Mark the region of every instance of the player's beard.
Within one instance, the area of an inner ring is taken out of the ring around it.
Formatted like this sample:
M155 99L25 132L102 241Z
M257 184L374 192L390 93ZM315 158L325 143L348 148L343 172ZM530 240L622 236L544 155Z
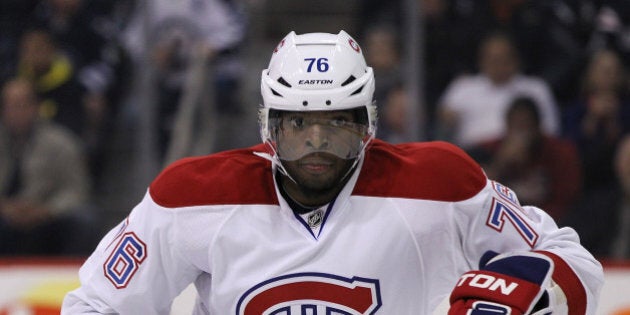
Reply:
M354 162L354 159L342 159L330 154L322 153L313 153L295 161L283 161L283 165L285 169L294 181L287 178L284 179L284 185L287 192L296 200L306 205L330 202L341 190L349 177L349 171Z

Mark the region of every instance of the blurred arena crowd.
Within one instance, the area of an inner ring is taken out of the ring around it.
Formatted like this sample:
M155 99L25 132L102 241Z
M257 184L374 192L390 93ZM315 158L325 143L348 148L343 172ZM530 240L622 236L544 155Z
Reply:
M456 143L478 161L490 177L516 190L522 204L536 205L548 211L561 226L571 226L580 233L582 243L596 256L606 259L630 259L630 14L627 0L368 0L305 2L278 0L2 0L0 4L0 256L80 256L89 254L104 232L121 220L141 197L147 183L164 166L178 158L256 144L259 73L277 41L288 32L333 32L345 29L361 43L368 63L374 68L379 122L377 137L393 142L442 140Z

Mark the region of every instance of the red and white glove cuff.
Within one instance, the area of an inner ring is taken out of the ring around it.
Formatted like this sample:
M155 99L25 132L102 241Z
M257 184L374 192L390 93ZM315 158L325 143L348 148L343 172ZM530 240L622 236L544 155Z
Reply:
M468 272L461 276L450 297L451 308L448 315L530 314L551 283L551 276L553 272L553 261L543 254L530 252L505 254L499 255L489 251L481 260L480 269Z
M541 289L540 285L525 280L499 273L480 270L468 272L461 276L450 298L451 304L460 299L466 300L474 297L475 300L479 300L504 304L516 309L521 314L525 314L532 306L532 301L537 301L541 293Z

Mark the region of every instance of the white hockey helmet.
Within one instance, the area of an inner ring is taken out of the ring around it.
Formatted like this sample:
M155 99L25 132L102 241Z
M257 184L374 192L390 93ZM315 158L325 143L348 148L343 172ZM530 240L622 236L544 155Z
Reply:
M374 77L372 68L367 66L361 49L353 38L342 30L338 34L320 33L310 33L299 35L292 31L279 42L273 53L268 68L261 72L261 90L263 105L260 114L260 122L262 141L270 144L275 154L277 149L270 121L270 111L297 111L301 112L318 111L332 111L364 108L367 115L367 125L365 137L361 138L361 143L357 157L363 155L366 146L376 135L376 108L373 101L374 86Z

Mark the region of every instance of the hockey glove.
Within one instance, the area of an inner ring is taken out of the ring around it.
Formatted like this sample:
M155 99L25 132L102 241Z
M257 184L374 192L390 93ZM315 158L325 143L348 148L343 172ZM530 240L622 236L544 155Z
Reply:
M483 256L480 263L480 270L469 271L461 276L450 297L450 304L449 315L495 315L504 314L521 315L532 314L535 310L537 314L548 314L548 296L546 291L551 285L551 276L553 272L553 264L552 260L541 254L530 252L498 255L493 252L486 252Z

